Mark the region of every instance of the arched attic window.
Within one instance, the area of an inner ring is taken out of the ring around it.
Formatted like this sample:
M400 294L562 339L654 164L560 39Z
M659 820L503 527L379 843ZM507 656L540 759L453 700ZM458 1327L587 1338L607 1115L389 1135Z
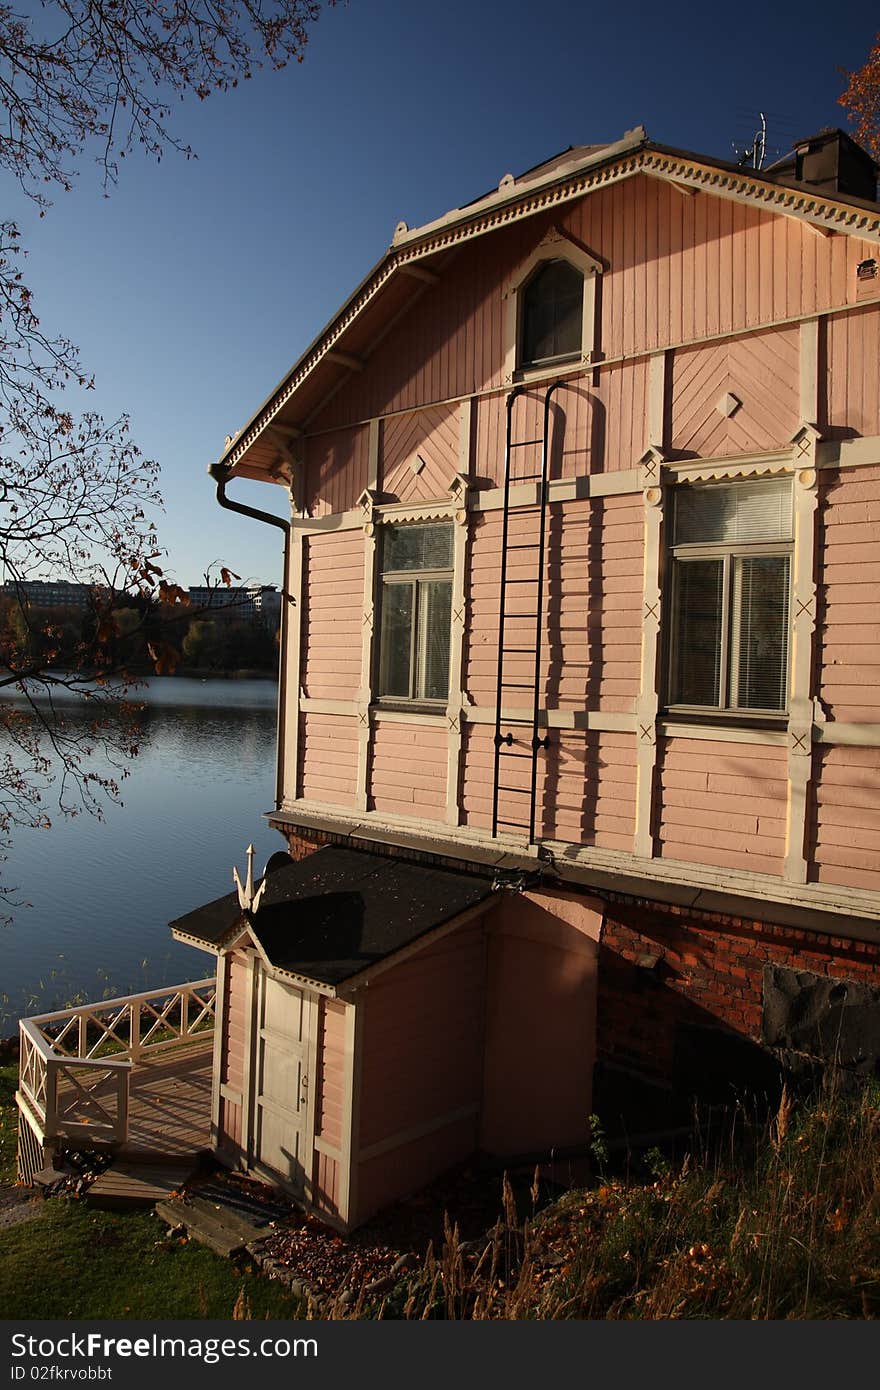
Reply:
M583 319L584 277L582 272L564 258L546 260L535 270L521 292L520 329L518 364L521 368L539 367L543 365L580 356L583 349Z
M552 372L556 364L577 362L590 363L599 359L599 303L597 281L603 270L603 262L559 229L553 229L518 268L503 290L506 307L504 322L505 381L509 383Z

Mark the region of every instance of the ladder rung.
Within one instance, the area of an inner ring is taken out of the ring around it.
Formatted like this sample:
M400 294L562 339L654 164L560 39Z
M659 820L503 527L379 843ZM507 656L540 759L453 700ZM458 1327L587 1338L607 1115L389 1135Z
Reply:
M533 542L531 543L520 543L510 544L507 546L507 550L527 550L536 551L540 548L538 542Z
M522 683L518 682L502 681L500 686L504 689L532 690L534 687L533 682Z
M539 580L540 576L519 578L509 578L505 576L505 584L536 584Z
M540 437L521 441L510 442L508 446L509 449L521 448L544 443L543 437Z
M499 784L498 790L500 791L517 794L528 795L530 794L530 789L526 787L513 787Z

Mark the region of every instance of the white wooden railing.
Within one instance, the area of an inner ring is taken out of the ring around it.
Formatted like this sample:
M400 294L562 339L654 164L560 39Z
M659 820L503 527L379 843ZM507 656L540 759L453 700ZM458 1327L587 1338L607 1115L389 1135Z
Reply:
M18 1102L45 1139L66 1138L89 1143L124 1142L127 1137L130 1072L139 1062L165 1049L179 1049L208 1041L214 1030L217 981L211 978L35 1016L20 1021L20 1057Z

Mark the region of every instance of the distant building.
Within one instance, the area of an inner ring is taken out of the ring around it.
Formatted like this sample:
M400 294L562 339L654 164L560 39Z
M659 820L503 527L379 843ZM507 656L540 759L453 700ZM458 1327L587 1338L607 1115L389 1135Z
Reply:
M271 627L277 626L280 620L281 594L272 586L252 584L233 588L202 586L189 586L188 593L194 608L211 610L212 616Z
M18 582L6 581L3 586L3 596L14 598L29 606L44 608L55 608L60 607L85 610L91 606L91 596L96 586L60 580L31 580Z

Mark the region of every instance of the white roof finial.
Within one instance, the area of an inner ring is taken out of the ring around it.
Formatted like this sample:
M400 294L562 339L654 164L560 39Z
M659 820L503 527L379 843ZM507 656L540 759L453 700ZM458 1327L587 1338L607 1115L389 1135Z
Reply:
M253 868L254 847L251 843L247 848L247 860L248 864L246 882L243 887L236 866L232 869L234 883L237 889L240 907L244 912L256 913L266 885L265 877L256 891L254 891Z

